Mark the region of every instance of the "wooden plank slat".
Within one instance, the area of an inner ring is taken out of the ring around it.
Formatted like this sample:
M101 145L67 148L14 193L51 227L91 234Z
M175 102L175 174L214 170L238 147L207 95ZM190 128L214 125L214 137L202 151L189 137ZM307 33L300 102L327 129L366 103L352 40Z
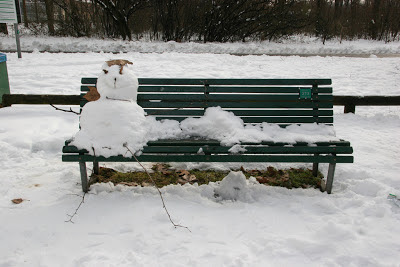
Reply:
M258 94L207 94L209 95L201 94L138 94L137 101L158 101L158 100L162 101L183 102L197 101L220 102L218 101L227 102L290 102L299 102L299 96L297 95L266 94L262 95ZM332 95L318 95L318 101L323 102L332 101ZM312 100L304 100L304 102L310 101Z
M338 154L350 154L353 152L353 148L349 146L278 146L267 146L245 145L241 147L247 150L241 154L317 154L329 154L333 153ZM204 153L230 154L229 150L232 147L214 146L145 146L143 150L143 154L154 153L165 153L170 154L183 153L187 153L198 154L200 147ZM63 146L63 153L80 153L87 154L88 150L80 149L74 146Z
M141 162L305 162L311 163L315 162L324 163L353 163L353 156L326 156L288 155L199 155L195 155L145 155L137 156L137 159ZM67 162L74 162L78 161L93 162L95 159L99 162L136 162L135 158L128 158L121 156L114 156L107 158L100 156L95 157L90 155L67 155L62 155L62 161Z
M278 93L282 94L286 93L290 94L294 94L298 93L300 89L304 89L308 88L312 89L312 93L331 94L332 92L332 87L320 87L316 88L308 87L298 87L300 86L292 87L257 87L235 86L237 87L229 86L209 86L206 91L210 93ZM160 93L186 92L187 93L202 93L206 90L204 86L168 86L164 85L150 86L141 85L138 89L139 93L149 92ZM85 85L81 85L81 92L86 92L90 91L89 86Z
M331 79L210 79L188 78L139 78L139 84L148 85L202 85L206 84L211 85L316 85L331 85ZM82 78L81 81L82 84L96 84L98 78Z
M214 140L190 139L183 139L181 140L166 140L150 141L146 144L149 146L220 146L220 141ZM262 141L264 142L256 143L244 142L240 145L256 145L277 146L309 146L309 144L305 142L290 143L284 142ZM349 141L340 140L342 141L318 142L313 143L313 145L320 146L351 146Z
M168 102L164 101L158 102L138 101L138 104L144 108L201 108L214 107L219 106L223 108L332 108L333 104L330 102L315 103L313 102L252 102L217 102L213 101L205 102Z
M279 109L269 110L264 110L260 109L254 110L232 110L228 109L227 112L233 112L237 116L288 116L292 117L311 116L333 116L333 110L311 110L313 109L305 110L296 109L288 110ZM201 116L205 113L203 109L145 109L148 115L153 115L158 116L162 115L171 116Z
M300 103L293 102L169 102L163 101L159 102L139 101L138 102L139 105L144 108L201 108L216 107L218 106L224 108L332 108L333 104L330 102L315 103L313 102L298 102ZM80 106L82 107L89 101L80 99Z
M139 78L139 84L147 84L156 85L160 84L164 85L168 84L177 85L202 85L206 84L211 85L315 85L313 84L322 85L331 85L331 79L210 79L184 78L180 79L172 78Z
M279 148L283 147L318 147L323 149L327 147L331 148L346 147L350 147L350 142L342 140L340 141L320 142L316 142L312 144L312 146L305 142L299 142L293 143L281 142L265 141L257 143L245 142L241 143L242 146L254 146L275 147ZM162 146L171 147L196 147L197 151L201 147L221 147L219 140L214 140L192 139L165 140L149 141L146 147L164 147ZM80 150L74 146L69 145L71 140L67 140L63 149L63 153L89 153L84 150ZM227 146L226 148L228 149L231 147Z
M311 88L313 93L330 94L332 93L332 87L319 87L317 88L307 87L250 87L242 86L238 87L226 86L209 86L206 91L210 93L267 93L294 94L298 93L300 89ZM151 92L158 93L172 93L177 92L196 93L202 93L206 90L204 86L167 86L163 85L151 86L145 86L143 85L138 88L139 93ZM81 89L82 92L86 92L90 91L89 86L83 85L82 84Z
M353 151L352 147L345 146L339 147L322 147L314 146L316 147L304 146L283 147L271 146L242 146L246 151L239 154L317 154L329 154L333 153L338 154L351 154ZM199 147L193 146L146 146L143 150L143 154L152 153L190 153L194 154L198 153L199 149L201 148L203 153L229 154L230 147L212 146L203 146Z
M155 86L145 86L143 85L138 87L138 92L153 92L157 93L178 92L189 92L193 93L196 92L201 93L205 92L214 93L256 93L260 94L265 93L296 94L298 94L300 89L311 89L313 93L323 93L325 94L332 93L332 87L320 87L316 88L308 87L301 87L297 86L293 87L260 87L238 86L210 86L206 88L203 86L167 86L163 85ZM84 88L85 91L90 89L88 88Z
M270 123L292 124L311 123L317 122L318 123L333 123L333 117L240 117L243 121L245 123L261 123L265 122ZM166 119L171 120L175 120L180 122L189 117L185 116L178 117L172 116L165 116L157 115L156 118L158 120L164 120ZM192 117L195 118L200 118L198 117Z
M87 150L83 149L79 149L75 146L65 144L67 145L63 146L62 152L65 153L78 153L87 154L88 152Z

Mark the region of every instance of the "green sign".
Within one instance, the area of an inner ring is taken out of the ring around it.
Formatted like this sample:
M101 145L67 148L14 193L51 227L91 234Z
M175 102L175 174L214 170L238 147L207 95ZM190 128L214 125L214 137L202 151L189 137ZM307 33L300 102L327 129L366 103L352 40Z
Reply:
M0 23L20 23L21 21L21 17L19 1L17 0L0 0Z
M310 88L300 88L299 91L299 99L311 99L312 97L312 89Z

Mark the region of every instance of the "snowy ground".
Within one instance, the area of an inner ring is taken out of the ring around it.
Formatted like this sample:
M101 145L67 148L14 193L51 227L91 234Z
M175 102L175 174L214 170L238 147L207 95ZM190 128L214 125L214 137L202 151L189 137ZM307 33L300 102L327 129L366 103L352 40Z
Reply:
M66 222L79 204L81 192L78 163L61 163L61 150L64 140L75 134L78 128L77 115L57 111L47 106L21 106L0 109L0 221L0 266L295 266L398 266L400 259L400 207L386 198L389 193L400 195L400 162L398 156L400 149L400 110L396 107L357 108L357 114L342 114L342 107L335 108L335 126L338 136L351 142L354 149L355 164L338 164L332 194L328 195L313 189L298 189L292 190L249 183L239 201L216 201L212 195L217 184L198 186L169 186L162 189L169 210L174 220L190 228L191 232L181 228L173 229L162 207L158 194L154 188L134 188L106 185L94 185L74 219L74 224ZM361 95L399 95L400 63L396 58L297 57L243 56L180 53L144 54L134 52L121 55L102 53L60 54L37 53L25 54L19 61L14 53L9 53L7 63L12 93L43 93L78 94L81 76L97 76L104 60L121 57L134 61L138 77L208 77L301 78L308 77L333 78L334 94ZM136 169L137 165L110 165L122 169ZM26 200L17 206L10 201L19 197ZM228 164L212 164L216 168L228 168ZM327 166L322 165L322 171L326 174ZM294 165L277 164L282 167Z

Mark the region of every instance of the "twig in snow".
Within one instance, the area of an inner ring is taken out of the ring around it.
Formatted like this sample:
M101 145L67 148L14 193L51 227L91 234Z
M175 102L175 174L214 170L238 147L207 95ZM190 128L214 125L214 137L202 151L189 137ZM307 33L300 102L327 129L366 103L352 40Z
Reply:
M61 109L56 107L52 104L49 105L51 106L55 109L59 111L74 113L74 114L78 115L82 114L79 112L79 113L75 111L71 110L73 109L71 107L70 110Z
M123 146L127 149L137 162L141 166L152 182L154 186L157 190L160 196L163 206L163 207L167 214L171 223L172 223L175 228L179 227L184 228L185 228L190 232L191 232L189 228L185 226L174 223L174 222L171 217L165 204L161 191L157 186L155 182L147 170L141 163L134 154L129 148L127 144L125 143Z
M69 220L68 220L64 222L69 222L74 224L73 219L78 212L81 206L84 202L85 197L87 193L86 192L82 195L84 196L76 195L82 198L81 202L80 203L73 214L71 215L68 214L66 215L70 217Z

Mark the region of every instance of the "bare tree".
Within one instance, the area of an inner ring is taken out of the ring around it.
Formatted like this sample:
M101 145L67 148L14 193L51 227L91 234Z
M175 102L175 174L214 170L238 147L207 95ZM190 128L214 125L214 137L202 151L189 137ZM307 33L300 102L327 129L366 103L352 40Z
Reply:
M137 11L146 7L150 4L150 0L138 0L134 1L126 0L93 0L93 2L97 4L107 15L113 23L113 28L124 40L129 39L127 40L132 40L132 33L131 29L129 25L129 21L132 15Z

